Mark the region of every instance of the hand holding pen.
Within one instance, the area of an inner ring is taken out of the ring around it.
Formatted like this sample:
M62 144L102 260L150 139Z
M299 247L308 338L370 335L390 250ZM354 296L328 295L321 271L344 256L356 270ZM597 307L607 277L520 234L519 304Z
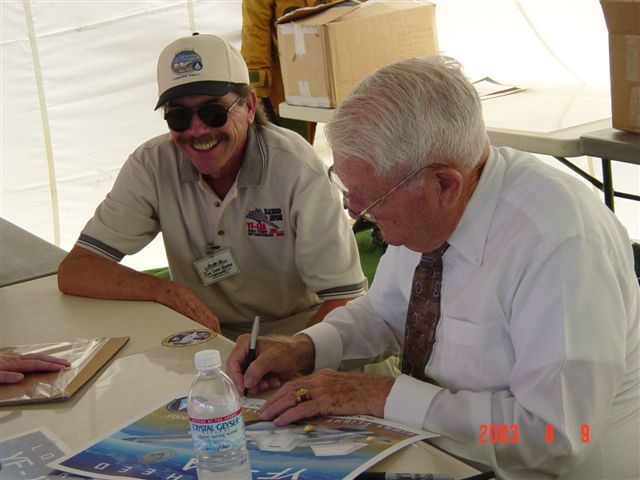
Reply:
M280 387L285 383L301 373L307 373L313 370L314 364L314 349L312 341L305 335L283 336L266 336L258 337L258 326L252 335L244 334L237 339L236 344L227 358L227 372L241 393L247 387L249 391L262 392Z

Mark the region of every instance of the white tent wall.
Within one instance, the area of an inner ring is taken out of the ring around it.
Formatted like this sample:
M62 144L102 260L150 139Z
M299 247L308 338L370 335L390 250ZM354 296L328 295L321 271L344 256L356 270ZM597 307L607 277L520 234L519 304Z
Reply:
M1 116L0 216L67 250L71 248L87 219L108 192L126 156L140 143L167 130L160 113L152 111L157 97L155 78L156 60L161 49L172 40L194 31L216 33L240 47L241 0L141 1L66 1L0 0ZM609 86L607 32L598 0L437 0L437 31L443 52L459 59L472 80L488 75L502 82L529 85L544 83ZM616 199L616 213L634 238L640 238L640 206L635 202ZM139 268L150 268L167 264L159 239L139 254L125 259L126 264ZM640 174L635 166L614 163L615 188L631 192L640 192ZM589 159L580 159L580 165L589 169ZM594 174L601 178L597 160ZM553 159L544 159L563 168Z
M121 166L133 148L149 138L167 132L162 113L153 111L157 98L155 75L157 58L162 48L171 41L194 31L214 32L240 47L241 7L240 1L148 1L94 1L72 2L48 1L2 1L0 3L2 22L1 42L2 80L1 104L2 132L0 216L67 250L71 248L84 224L110 189ZM166 265L162 244L157 239L152 246L124 262L139 268Z

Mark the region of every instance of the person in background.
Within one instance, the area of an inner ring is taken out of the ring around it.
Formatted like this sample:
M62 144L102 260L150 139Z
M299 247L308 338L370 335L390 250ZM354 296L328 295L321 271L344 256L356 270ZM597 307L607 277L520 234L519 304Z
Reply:
M271 122L297 132L313 145L316 123L284 118L279 116L279 104L285 101L284 89L279 60L277 41L276 21L284 15L302 7L311 7L329 2L327 0L242 0L242 41L241 52L249 68L250 83L261 103Z
M58 358L48 355L35 353L29 354L20 354L13 352L4 352L0 354L0 384L11 384L21 382L25 377L24 373L47 372L56 372L64 369L70 367L70 361Z
M58 273L58 286L63 293L106 299L143 300L159 302L213 330L232 338L251 329L254 317L260 315L262 332L289 334L322 320L326 312L363 293L367 283L360 267L358 250L338 193L331 186L325 166L307 142L293 132L270 124L258 107L255 95L250 86L247 66L239 53L220 37L196 34L174 41L162 51L158 63L158 101L155 109L162 108L170 132L142 144L125 162L112 189L83 230L74 248L61 263ZM144 248L161 231L173 280L166 280L121 266L119 260Z
M352 215L376 221L389 245L367 294L332 312L323 322L288 338L258 338L256 360L244 371L248 338L240 337L228 359L227 370L234 382L253 393L287 382L262 407L260 419L282 425L320 414L370 414L438 433L433 444L496 473L501 479L640 479L640 290L634 273L631 240L619 220L581 181L524 152L489 145L479 96L454 59L437 56L395 62L362 79L339 107L325 131L334 156L332 178L344 195ZM375 358L402 353L402 374L395 378L333 370L351 368Z

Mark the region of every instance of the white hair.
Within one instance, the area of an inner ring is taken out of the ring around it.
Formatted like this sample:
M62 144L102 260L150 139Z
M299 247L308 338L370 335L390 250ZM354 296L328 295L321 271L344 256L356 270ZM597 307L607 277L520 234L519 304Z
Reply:
M488 142L479 96L471 83L466 79L458 62L446 56L434 55L427 57L402 60L384 67L362 79L338 108L332 120L326 125L325 133L330 146L335 153L346 156L354 156L373 165L378 176L384 176L392 172L412 170L428 164L443 162L471 168L478 163Z

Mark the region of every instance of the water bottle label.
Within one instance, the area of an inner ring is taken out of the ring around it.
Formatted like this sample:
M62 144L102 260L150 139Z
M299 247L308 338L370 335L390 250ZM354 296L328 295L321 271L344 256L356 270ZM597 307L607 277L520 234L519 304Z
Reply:
M221 453L242 446L244 441L242 409L238 409L237 411L225 416L208 419L200 419L189 417L192 437L195 449L202 452L213 453Z

